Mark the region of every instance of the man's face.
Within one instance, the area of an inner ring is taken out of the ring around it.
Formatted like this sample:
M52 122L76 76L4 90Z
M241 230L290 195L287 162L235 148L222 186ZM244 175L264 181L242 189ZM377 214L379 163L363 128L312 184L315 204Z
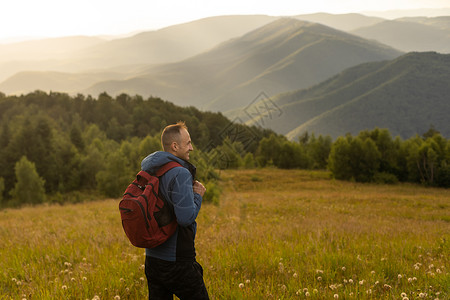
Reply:
M193 151L191 140L189 133L186 129L181 129L180 132L180 140L178 144L177 142L176 154L175 154L177 157L187 161L189 160L189 155L190 151Z

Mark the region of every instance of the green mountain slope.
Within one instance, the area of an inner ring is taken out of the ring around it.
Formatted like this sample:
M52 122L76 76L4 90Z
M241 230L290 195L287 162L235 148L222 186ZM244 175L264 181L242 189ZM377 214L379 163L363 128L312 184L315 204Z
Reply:
M306 87L324 80L346 68L365 62L389 59L399 56L401 53L391 48L321 25L288 18L283 18L255 30L241 37L225 42L209 51L180 62L149 68L147 74L124 81L105 82L97 84L84 92L94 94L104 91L114 95L123 92L147 95L156 95L180 105L191 105L212 110L224 111L240 107L243 103L250 102L262 91L272 95L281 92Z
M307 131L336 137L349 133L356 134L362 130L371 129L376 127L389 129L394 136L398 135L404 138L408 138L418 133L424 133L433 125L445 136L450 136L449 118L450 114L450 55L446 55L428 52L429 53L409 53L391 61L378 62L364 64L351 68L320 84L308 89L282 94L272 98L273 104L282 112L278 118L266 118L265 125L293 139ZM248 122L255 123L259 120L255 119Z

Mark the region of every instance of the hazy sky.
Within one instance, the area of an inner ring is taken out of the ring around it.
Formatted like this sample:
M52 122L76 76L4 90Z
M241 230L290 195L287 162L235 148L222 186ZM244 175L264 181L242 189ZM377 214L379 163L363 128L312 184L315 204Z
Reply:
M450 7L450 0L302 0L223 0L219 1L211 0L0 0L0 39L15 37L49 37L73 35L95 35L122 34L138 30L148 30L161 28L169 25L181 23L209 16L236 14L296 15L318 12L340 13L400 9L435 8Z

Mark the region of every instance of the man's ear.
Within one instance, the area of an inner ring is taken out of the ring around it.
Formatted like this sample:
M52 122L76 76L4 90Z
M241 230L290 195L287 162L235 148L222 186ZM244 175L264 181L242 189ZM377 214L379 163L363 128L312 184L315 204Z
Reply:
M173 143L172 141L171 147L172 151L176 152L178 149L178 144L174 141Z

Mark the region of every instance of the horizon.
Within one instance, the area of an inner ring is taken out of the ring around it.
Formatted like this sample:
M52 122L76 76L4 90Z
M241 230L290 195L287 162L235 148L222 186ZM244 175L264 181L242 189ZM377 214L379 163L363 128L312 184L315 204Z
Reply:
M91 36L109 38L113 39L132 35L139 32L157 30L174 25L186 23L205 18L229 15L253 15L292 16L317 13L340 14L354 13L391 19L401 16L420 16L429 17L440 16L439 12L443 10L443 15L450 15L450 3L446 0L394 0L373 0L362 3L355 0L347 0L337 3L331 0L318 0L313 3L289 3L289 0L281 0L276 3L251 1L234 1L216 4L206 0L199 0L187 3L179 0L170 0L163 3L149 3L144 0L129 0L126 5L104 0L90 0L66 1L62 3L56 0L45 0L38 2L28 2L28 10L23 10L23 3L12 1L0 4L0 10L4 13L0 21L0 45L28 40L76 36Z

